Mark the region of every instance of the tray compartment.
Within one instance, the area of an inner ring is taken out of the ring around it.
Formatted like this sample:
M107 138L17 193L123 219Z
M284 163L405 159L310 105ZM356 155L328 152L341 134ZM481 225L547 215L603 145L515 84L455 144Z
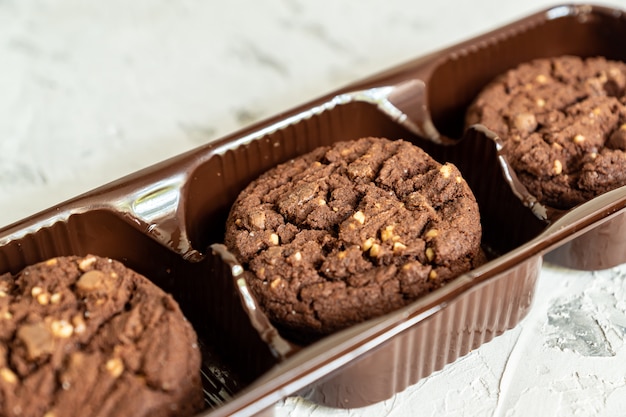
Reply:
M219 255L212 252L201 262L189 262L138 229L129 218L104 209L96 209L92 211L66 215L53 211L56 215L47 221L50 225L25 233L0 247L0 273L17 273L26 266L57 256L94 254L114 258L147 277L164 290L172 294L197 332L203 358L202 371L207 409L221 406L274 365L278 361L259 335L241 306L240 295L233 287L231 282L215 279L224 275L220 268L228 267Z
M305 396L314 402L344 408L362 407L387 399L434 372L514 326L525 316L530 306L541 265L541 257L534 257L486 283L474 287L452 300L439 312L413 326L378 348L369 352L313 387Z

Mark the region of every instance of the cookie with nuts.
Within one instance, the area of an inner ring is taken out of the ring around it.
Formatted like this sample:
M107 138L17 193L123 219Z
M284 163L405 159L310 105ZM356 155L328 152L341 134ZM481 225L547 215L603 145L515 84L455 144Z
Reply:
M560 209L568 209L605 192L626 184L626 63L606 59L602 57L582 58L570 56L539 59L522 64L498 77L481 91L469 108L466 117L466 125L480 123L497 133L504 143L503 152L520 180L537 199L548 206Z
M195 333L184 317L177 303L147 279L114 260L89 255L85 257L59 257L27 267L15 276L9 273L0 275L0 416L44 416L48 417L95 416L178 416L192 415L204 407L200 377L200 355Z
M266 313L279 328L298 335L323 335L396 309L437 288L483 261L480 218L477 203L468 185L454 165L438 163L420 148L406 141L369 137L320 148L269 170L243 190L232 207L227 221L225 243L245 267L248 284Z

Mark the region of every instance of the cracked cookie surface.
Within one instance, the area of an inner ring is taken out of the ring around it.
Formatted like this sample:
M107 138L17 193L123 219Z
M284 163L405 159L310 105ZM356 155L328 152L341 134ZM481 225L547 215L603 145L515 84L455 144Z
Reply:
M520 180L539 201L551 207L567 209L601 194L626 184L626 63L596 57L584 59L571 55L552 58L538 59L521 65L496 78L477 97L467 112L466 125L481 123L498 134L504 143L503 151Z
M200 355L195 333L174 300L145 278L113 260L89 255L85 257L60 257L27 267L15 276L8 273L0 276L0 416L43 416L47 417L100 416L181 416L191 415L204 407L200 377Z
M323 147L271 169L242 191L232 208L227 221L225 242L245 267L248 284L272 321L282 328L310 334L325 334L394 310L439 287L446 282L482 262L480 217L477 204L469 187L453 164L439 164L421 149L406 141L369 137Z

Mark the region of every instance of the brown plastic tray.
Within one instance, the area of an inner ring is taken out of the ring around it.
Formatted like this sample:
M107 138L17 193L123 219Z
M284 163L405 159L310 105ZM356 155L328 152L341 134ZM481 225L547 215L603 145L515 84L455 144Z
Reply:
M201 416L271 415L274 403L296 392L319 403L340 407L358 407L386 399L515 325L524 317L530 306L544 257L574 269L603 269L626 261L626 186L615 190L562 213L541 206L522 188L498 151L500 139L481 125L463 130L464 111L482 86L505 70L532 58L570 54L626 60L626 16L621 10L589 5L562 5L542 11L486 34L383 72L194 150L160 163L0 229L0 272L17 272L27 265L55 256L95 254L114 258L145 275L176 298L199 335L203 353L203 375L207 407ZM298 346L283 338L262 314L240 275L242 266L221 245L227 211L241 189L265 170L321 145L367 136L410 139L440 161L455 162L472 188L480 205L484 244L491 261L400 310L336 333L308 346Z

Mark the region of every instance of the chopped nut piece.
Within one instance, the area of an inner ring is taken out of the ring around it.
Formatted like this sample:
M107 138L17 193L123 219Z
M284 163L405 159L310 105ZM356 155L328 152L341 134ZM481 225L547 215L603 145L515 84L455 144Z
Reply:
M537 127L537 121L534 114L526 112L522 112L524 113L519 113L514 116L512 121L513 127L517 130L521 132L530 133L534 131Z
M539 107L544 107L546 103L544 99L539 98L539 99L536 100L536 105Z
M5 291L1 290L0 291L0 298L6 297L7 295L7 293Z
M68 338L74 333L74 329L72 325L65 320L56 320L51 323L51 330L53 335L60 338Z
M45 413L43 417L56 417L56 415L53 411L49 411Z
M460 176L456 176L455 179L456 182L460 184L462 181L463 183L463 178Z
M318 201L318 205L321 206L323 206L327 204L326 200L320 198Z
M51 295L50 299L50 303L53 304L58 304L61 300L62 298L62 294L60 293L55 293Z
M271 244L276 245L278 245L280 240L279 241L279 237L276 233L272 233L269 239Z
M378 244L374 243L371 247L369 251L370 256L375 257L377 257L380 253L380 247Z
M355 214L354 212L353 218L359 222L360 224L364 224L365 220L365 216L363 212L359 210Z
M242 220L238 218L237 218L234 223L235 223L236 226L241 226L242 224Z
M17 377L16 375L11 369L7 368L3 368L1 369L0 370L0 377L5 381L11 384L15 384L17 381Z
M434 251L431 247L427 248L426 247L425 254L429 262L433 260L435 255Z
M346 256L346 252L344 251L340 251L339 253L338 251L337 258L340 259L344 259Z
M77 281L76 286L78 290L86 292L90 292L100 290L106 288L106 282L107 278L105 274L98 270L92 270L84 273Z
M406 249L407 248L406 245L403 244L399 242L395 242L393 246L393 251L396 252L400 252Z
M562 164L559 160L555 160L553 170L556 175L558 175L562 173Z
M82 259L78 262L78 266L81 271L86 272L96 261L96 257L93 256L89 256Z
M392 239L393 235L394 226L392 225L390 225L381 231L381 240L384 242L390 239Z
M270 284L271 288L274 289L276 289L280 284L282 287L282 279L280 278L275 278Z
M336 212L339 210L337 207L333 207L332 209L335 213Z
M447 179L448 178L450 177L452 169L449 164L447 164L441 166L440 170L439 170L443 177Z
M119 377L124 371L124 365L121 359L117 358L111 358L106 362L105 367L108 372L115 378Z
M402 267L402 270L408 271L407 270L411 269L413 262L407 262L409 263L405 263Z
M272 246L267 249L267 254L270 258L270 263L271 265L275 265L277 259L282 258L283 254L283 252L281 248L276 246ZM243 267L242 270L243 272Z
M374 242L374 240L373 238L369 238L365 240L362 245L362 250L364 251L368 251L372 246Z
M433 229L429 229L425 234L425 237L428 238L433 238L438 236L439 232L437 229L431 228Z
M79 334L83 333L86 329L85 321L81 315L77 315L72 318L72 322L74 329L75 330L73 330L75 334Z
M48 305L48 304L50 300L50 295L47 293L40 293L36 298L39 304L42 305Z
M545 84L547 81L548 80L546 76L542 74L540 74L536 77L536 81L540 84Z
M42 288L38 286L34 286L31 290L31 295L32 297L36 297L41 294L43 293L43 288Z
M437 278L438 275L436 271L435 270L431 270L429 274L429 279L433 280Z
M579 144L584 142L585 141L585 137L583 135L579 134L578 134L573 137L573 142L575 143L579 143Z
M34 360L45 354L48 354L52 352L54 348L54 343L53 336L50 331L43 322L39 321L39 322L24 324L17 329L16 335L26 348L28 355L31 360Z
M47 260L45 264L49 266L53 266L57 264L58 262L59 261L55 258L53 258L48 260Z
M264 230L265 228L265 223L266 215L264 211L256 211L258 212L250 213L249 218L250 224L254 227L258 229Z
M7 311L5 311L2 315L3 318L9 320L13 318L13 316L11 312Z
M300 252L296 252L293 257L294 257L295 262L296 261L300 261L302 260L302 256Z

